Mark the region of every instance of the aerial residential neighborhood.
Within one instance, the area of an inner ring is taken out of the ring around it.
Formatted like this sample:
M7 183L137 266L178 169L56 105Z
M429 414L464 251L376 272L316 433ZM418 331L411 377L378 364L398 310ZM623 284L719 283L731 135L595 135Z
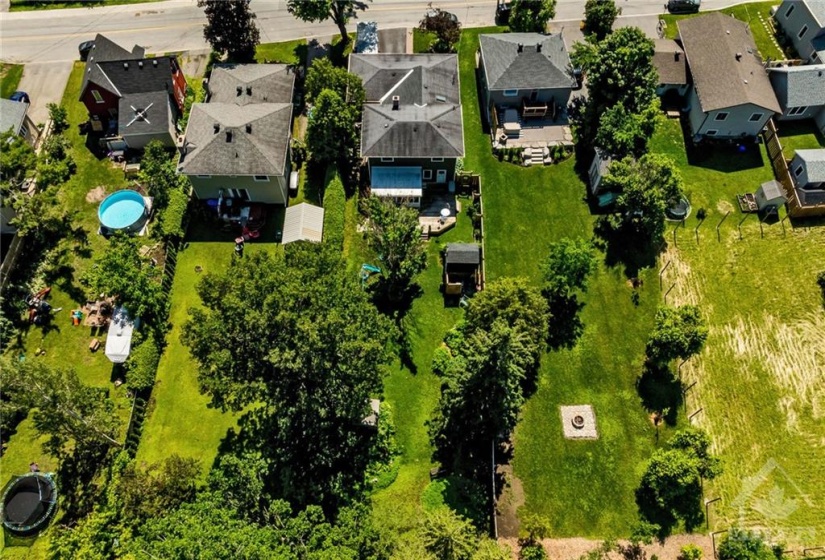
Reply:
M789 560L825 557L825 1L627 0L489 0L431 3L419 0L2 0L0 9L0 557L13 559L684 560Z

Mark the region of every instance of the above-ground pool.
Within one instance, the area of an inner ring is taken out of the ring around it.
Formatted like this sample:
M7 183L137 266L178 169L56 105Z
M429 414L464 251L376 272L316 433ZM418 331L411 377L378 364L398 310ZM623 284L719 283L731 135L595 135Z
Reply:
M98 216L104 233L117 231L138 232L145 225L148 214L144 199L138 192L131 190L120 190L106 197L101 203L98 210Z
M12 532L19 534L30 534L44 528L55 509L57 504L57 490L54 481L50 475L38 472L33 472L21 476L9 484L2 498L2 520L5 527Z

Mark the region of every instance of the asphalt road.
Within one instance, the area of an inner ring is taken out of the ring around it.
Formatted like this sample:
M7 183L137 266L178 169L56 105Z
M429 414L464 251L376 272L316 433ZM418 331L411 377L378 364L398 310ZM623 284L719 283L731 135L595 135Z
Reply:
M102 7L0 13L0 60L20 63L66 61L77 58L77 44L101 32L127 47L137 43L156 53L207 48L202 36L203 13L194 0L166 0L162 2ZM330 23L314 24L296 20L287 12L285 0L253 0L252 7L256 13L262 42L274 42L312 36L332 36L338 29ZM430 0L375 0L361 18L377 21L380 27L388 28L416 26ZM437 6L455 13L467 28L493 24L496 0L444 0L434 2ZM662 13L664 0L619 0L624 18ZM558 0L556 22L581 20L585 0ZM702 9L716 9L733 3L727 0L704 0Z

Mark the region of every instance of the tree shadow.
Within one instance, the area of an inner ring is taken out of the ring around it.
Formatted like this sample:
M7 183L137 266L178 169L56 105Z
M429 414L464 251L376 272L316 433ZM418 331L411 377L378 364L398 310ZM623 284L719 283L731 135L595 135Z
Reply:
M636 387L644 408L653 413L663 413L664 420L670 426L675 426L679 410L683 403L683 389L682 384L673 374L668 367L646 361L642 374L637 378Z
M657 535L660 541L671 535L678 521L673 512L661 507L657 502L654 494L652 490L644 485L641 485L635 492L635 499L641 517L648 522L654 524L658 525L660 529Z
M605 252L605 264L611 268L620 264L624 266L624 273L627 278L638 278L640 270L655 266L658 254L666 247L666 243L661 240L651 240L640 234L615 228L611 225L606 217L597 218L594 228L594 239L597 246Z
M547 342L548 347L552 350L558 350L564 348L572 348L577 342L584 330L584 325L580 318L580 312L584 307L584 303L579 302L576 295L564 296L556 296L549 294L545 294L551 316Z

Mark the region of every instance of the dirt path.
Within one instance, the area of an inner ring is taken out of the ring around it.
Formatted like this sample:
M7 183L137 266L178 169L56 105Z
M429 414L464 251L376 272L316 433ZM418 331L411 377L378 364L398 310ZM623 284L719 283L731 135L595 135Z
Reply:
M693 544L702 549L704 558L711 559L713 555L712 541L709 536L697 534L693 535L679 535L668 538L663 545L657 543L645 547L649 559L655 554L661 560L676 560L679 556L681 547L687 544ZM549 558L556 560L578 560L582 556L600 545L601 541L592 540L581 538L569 538L567 539L544 539L543 544ZM508 545L513 551L515 556L518 549L516 538L500 539L503 544ZM618 553L611 553L609 557L613 560L622 560Z

